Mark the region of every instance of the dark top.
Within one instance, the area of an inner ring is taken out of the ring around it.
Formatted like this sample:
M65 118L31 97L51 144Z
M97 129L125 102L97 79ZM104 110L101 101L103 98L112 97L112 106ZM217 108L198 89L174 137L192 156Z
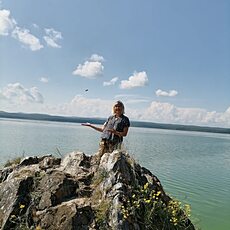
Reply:
M121 137L117 135L111 134L113 133L106 131L109 129L114 129L119 132L123 132L124 128L126 127L130 127L130 123L129 118L124 115L121 115L121 117L116 118L114 114L107 119L107 120L104 125L106 125L105 126L104 130L101 136L101 138L109 140L115 143L121 143L123 141L123 137Z

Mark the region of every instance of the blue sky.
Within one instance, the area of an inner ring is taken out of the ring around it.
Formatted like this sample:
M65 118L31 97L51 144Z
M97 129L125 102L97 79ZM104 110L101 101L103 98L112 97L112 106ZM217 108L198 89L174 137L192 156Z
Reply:
M22 0L18 1L8 0L0 0L0 110L11 112L23 112L44 113L71 116L106 117L111 114L111 106L117 100L122 100L126 108L126 114L133 120L141 120L165 123L188 124L209 126L230 127L230 2L226 0L144 0L115 1L103 0L64 0Z

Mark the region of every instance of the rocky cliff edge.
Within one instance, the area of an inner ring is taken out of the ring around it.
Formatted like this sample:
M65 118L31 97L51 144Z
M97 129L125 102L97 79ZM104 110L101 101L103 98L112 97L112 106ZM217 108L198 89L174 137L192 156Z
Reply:
M188 217L186 210L182 209L179 202L171 199L165 192L158 178L145 168L140 166L129 154L119 151L115 151L112 153L105 153L100 160L97 153L92 156L88 156L81 152L73 152L66 155L63 159L54 157L50 155L41 157L29 157L22 159L19 164L10 166L0 170L0 227L5 230L14 229L58 230L81 229L169 229L195 229Z

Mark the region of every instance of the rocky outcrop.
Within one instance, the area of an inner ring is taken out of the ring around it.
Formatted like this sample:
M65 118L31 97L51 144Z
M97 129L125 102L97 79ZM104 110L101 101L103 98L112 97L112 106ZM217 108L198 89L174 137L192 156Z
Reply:
M87 156L81 152L73 152L67 155L62 159L50 156L24 158L18 165L11 166L0 170L0 225L1 229L43 229L47 230L70 229L171 229L194 229L194 227L182 209L177 210L177 217L173 214L171 202L171 198L165 194L160 182L150 171L136 163L134 159L124 152L115 151L112 153L105 153L100 160L97 153L92 156ZM177 221L179 217L182 218L183 226ZM166 224L168 224L173 228L167 228Z

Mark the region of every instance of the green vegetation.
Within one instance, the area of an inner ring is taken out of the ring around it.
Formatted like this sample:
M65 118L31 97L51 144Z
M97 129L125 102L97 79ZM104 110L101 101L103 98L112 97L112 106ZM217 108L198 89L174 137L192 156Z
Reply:
M124 204L121 208L121 212L124 220L131 223L137 221L141 227L141 229L152 230L164 229L171 230L178 230L193 229L188 218L189 218L190 214L190 206L186 204L182 207L180 202L172 199L168 203L164 202L161 198L161 191L156 191L150 188L149 184L147 182L144 186L137 189L127 201L127 197Z
M111 205L109 200L105 199L102 198L103 194L100 188L100 184L107 178L108 178L108 172L106 169L102 168L100 168L96 174L93 179L93 183L94 193L93 191L92 201L94 202L95 218L98 229L104 230L108 229L107 223L108 223L109 214L110 208Z
M60 151L58 147L56 147L56 151L57 155L59 155L62 159L63 157L63 156Z
M108 170L107 172L104 168L100 168L95 176L94 175L93 182L93 186L96 187L103 181L108 177Z
M14 214L10 216L10 221L15 230L28 230L30 229L27 225L26 217L25 212L25 205L23 204L19 204L19 213L14 215Z
M41 225L39 225L34 228L29 227L28 222L26 215L26 205L22 204L19 204L19 209L18 214L13 214L11 215L9 220L10 220L12 227L11 229L20 230L28 230L32 229L37 230L42 230L40 226Z
M101 201L99 205L98 205L95 213L96 219L95 217L97 228L98 226L98 229L104 230L108 229L107 222L108 224L109 213L111 204L110 203L108 200L105 200Z
M9 160L4 164L4 168L5 167L13 166L19 164L22 158L21 157L17 157L11 160Z

